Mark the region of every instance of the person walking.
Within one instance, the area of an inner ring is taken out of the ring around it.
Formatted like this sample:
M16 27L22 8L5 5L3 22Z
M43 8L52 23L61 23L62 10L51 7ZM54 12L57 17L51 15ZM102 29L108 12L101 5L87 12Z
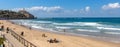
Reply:
M6 30L7 32L5 33L9 33L9 27L7 27Z
M21 36L25 35L24 34L24 32L21 32Z

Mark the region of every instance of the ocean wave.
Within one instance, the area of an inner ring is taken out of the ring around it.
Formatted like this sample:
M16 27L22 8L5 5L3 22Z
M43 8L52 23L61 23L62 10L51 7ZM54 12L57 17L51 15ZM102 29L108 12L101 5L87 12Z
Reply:
M75 29L78 31L90 32L101 32L96 30L91 30L79 29Z
M92 22L72 22L70 23L52 23L55 25L64 25L77 26L101 26L103 25L98 23Z
M120 34L120 32L105 32L103 33L110 34Z
M112 30L120 30L120 28L105 28L103 29Z
M80 24L84 26L101 26L103 25L96 22L74 22L75 24L79 24L80 26Z
M50 31L55 31L51 28L46 28L39 26L30 26L33 28L45 30Z
M56 26L57 29L70 29L72 27L66 27Z
M111 30L119 30L120 32L120 28L114 28L102 27L96 27L99 29Z
M45 29L45 28L38 26L30 26L33 28L41 29Z
M54 25L75 25L72 23L51 23Z
M32 23L53 23L50 21L35 21Z
M37 26L39 24L29 23L25 22L27 23L21 23L21 25L30 26Z

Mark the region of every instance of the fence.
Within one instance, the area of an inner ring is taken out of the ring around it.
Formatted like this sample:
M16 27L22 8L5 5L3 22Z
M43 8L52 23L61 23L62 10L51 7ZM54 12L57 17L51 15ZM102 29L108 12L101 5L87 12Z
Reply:
M12 30L10 29L9 31L13 37L14 37L25 46L28 47L38 47L36 46L22 37L16 33Z
M3 38L5 38L4 44L5 44L5 47L14 47L12 43L6 38L5 34L2 33L2 31L0 31L0 36ZM3 45L1 46L0 47L3 47Z
M3 37L7 40L4 41L8 43L7 44L6 47L14 47L12 43L5 37Z

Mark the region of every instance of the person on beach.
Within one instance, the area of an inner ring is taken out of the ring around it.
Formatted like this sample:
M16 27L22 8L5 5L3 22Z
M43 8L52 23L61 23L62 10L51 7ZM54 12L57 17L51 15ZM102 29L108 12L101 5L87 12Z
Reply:
M54 43L58 43L59 42L55 37L53 41Z
M33 28L29 27L30 30Z
M24 32L21 32L21 36L25 35L24 34Z
M55 38L53 39L46 40L50 43L58 43L59 41Z
M44 34L42 34L42 37L48 37Z
M3 32L4 30L4 26L2 24L1 29Z
M5 33L9 33L9 28L8 26L6 30L7 32Z
M51 39L47 40L49 43L53 43L53 41L54 40Z

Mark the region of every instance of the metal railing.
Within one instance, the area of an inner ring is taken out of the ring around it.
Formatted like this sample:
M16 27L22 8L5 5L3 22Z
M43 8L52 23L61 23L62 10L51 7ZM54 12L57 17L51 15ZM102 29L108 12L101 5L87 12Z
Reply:
M14 47L14 46L4 35L5 40L6 38L5 42L7 42L7 43L6 47Z
M13 37L14 37L25 46L28 47L38 47L36 46L22 37L16 33L12 30L10 29L9 31Z
M6 38L6 34L1 33L4 31L0 31L1 32L0 36L3 38L5 38L4 45L5 43L5 47L14 47L14 45ZM3 46L2 45L2 47L3 47Z

